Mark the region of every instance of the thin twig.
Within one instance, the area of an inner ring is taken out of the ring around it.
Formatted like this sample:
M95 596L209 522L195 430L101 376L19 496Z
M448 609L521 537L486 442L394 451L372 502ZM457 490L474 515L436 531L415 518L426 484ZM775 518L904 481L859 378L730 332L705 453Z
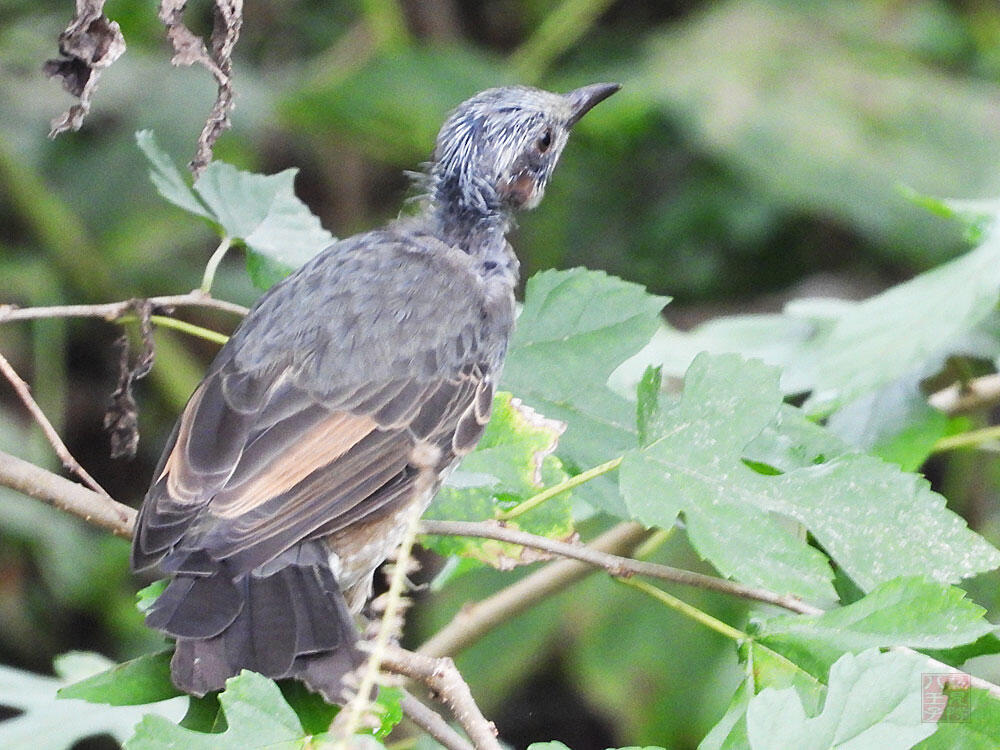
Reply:
M499 515L498 520L510 520L531 510L554 497L615 469L622 463L624 456L620 456L573 476L532 496L505 512Z
M110 496L103 488L82 466L72 455L45 414L31 395L29 386L17 373L4 356L0 353L0 370L9 381L35 421L41 428L45 436L65 468L78 476L88 486L96 492L106 497L110 500Z
M575 559L605 569L614 577L629 577L633 575L643 575L695 587L717 591L751 600L778 606L800 614L821 614L822 610L806 603L793 596L785 595L719 578L658 564L603 553L579 544L571 544L504 527L495 522L425 521L421 523L420 532L427 534L464 536L493 539L542 550L558 555Z
M927 399L931 406L949 414L955 414L993 407L1000 403L1000 372L971 379L963 383L956 383L933 394Z
M936 441L931 449L934 454L963 448L978 447L988 443L996 443L1000 438L1000 424L947 436L941 438Z
M427 706L407 691L403 690L403 695L400 705L405 715L415 724L448 750L473 750L472 745L460 735L435 711Z
M422 682L447 704L458 722L468 735L476 750L502 750L496 736L496 727L483 716L472 696L468 686L449 657L437 658L405 650L397 646L387 644L381 662L388 671Z
M137 300L124 301L90 305L71 305L21 308L15 305L0 304L0 323L12 321L51 318L82 317L91 317L102 318L112 322L117 320L124 315L134 311ZM242 316L246 315L249 311L246 307L205 295L198 289L187 294L152 297L140 301L149 303L153 310L169 311L178 307L202 307L220 310Z
M369 706L373 690L380 680L380 666L391 637L397 629L396 620L406 583L406 575L422 509L419 504L413 503L409 509L406 527L401 544L396 553L396 560L385 602L385 607L375 639L370 644L371 650L358 689L350 703L338 714L334 721L334 725L342 738L351 737L356 733Z
M680 599L645 581L620 578L619 583L635 588L674 610L718 633L737 642L737 643L750 638L748 634L739 630Z
M478 602L463 606L450 622L419 647L418 652L430 656L438 657L457 654L477 641L500 624L510 620L552 594L568 587L601 569L569 558L550 563L517 582ZM588 547L596 551L614 554L627 554L650 533L640 525L633 522L624 522L615 526L592 541Z
M136 515L135 510L108 497L17 457L0 451L0 486L5 486L79 517L90 523L125 538L131 538Z
M521 612L549 594L585 576L593 563L583 564L574 560L564 560L553 563L485 600L464 609L454 620L420 648L419 655L431 658L441 655L456 653L475 641L497 624ZM0 451L0 484L46 503L124 538L131 538L137 513L134 509L22 459ZM622 523L597 538L590 546L590 551L629 550L648 533L636 523ZM1000 699L1000 686L974 676L971 685ZM401 650L390 646L382 663L390 671L408 675L390 657ZM930 665L949 672L951 667L928 657ZM919 653L905 647L892 647L899 651ZM450 523L423 521L422 528L434 523ZM441 528L432 533L445 534ZM816 614L822 611L816 610L804 614Z

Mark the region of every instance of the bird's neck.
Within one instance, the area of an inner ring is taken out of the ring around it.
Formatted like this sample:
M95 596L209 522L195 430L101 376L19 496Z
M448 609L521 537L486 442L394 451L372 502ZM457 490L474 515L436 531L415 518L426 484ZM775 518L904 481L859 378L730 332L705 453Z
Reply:
M431 233L449 245L459 248L480 263L482 276L501 278L512 286L516 285L519 272L519 263L505 237L512 225L512 219L508 212L500 210L488 210L482 211L452 202L443 202L432 199L427 209L426 222Z

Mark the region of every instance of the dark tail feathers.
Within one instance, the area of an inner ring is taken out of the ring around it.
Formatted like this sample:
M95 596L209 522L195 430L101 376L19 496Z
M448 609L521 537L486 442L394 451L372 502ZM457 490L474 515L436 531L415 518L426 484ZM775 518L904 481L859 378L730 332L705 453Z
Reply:
M231 580L222 567L208 576L178 572L146 616L147 624L176 638L176 649L170 666L176 687L199 696L224 687L225 680L248 668L273 679L295 677L330 702L343 703L342 676L357 667L362 658L355 645L359 635L332 571L313 554L308 564L303 564L301 553L280 568L281 559L267 566L267 570L246 574Z

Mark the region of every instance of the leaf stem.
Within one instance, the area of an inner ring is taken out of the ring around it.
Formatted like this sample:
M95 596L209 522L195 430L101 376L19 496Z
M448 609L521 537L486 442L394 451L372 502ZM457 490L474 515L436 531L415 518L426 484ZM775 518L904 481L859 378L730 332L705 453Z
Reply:
M617 578L620 583L635 588L652 597L669 607L734 641L742 641L751 638L748 634L729 625L701 610L644 581L631 578Z
M551 498L609 472L617 468L623 460L623 455L585 471L536 494L514 507L497 516L497 520L507 521L521 515L535 508Z
M204 295L209 295L217 269L221 261L231 246L233 240L228 235L224 235L219 245L210 258L206 265L200 290Z
M183 332L218 344L223 345L228 341L229 337L225 334L177 319L165 316L153 315L149 318L155 324Z
M936 441L931 452L936 453L970 447L977 447L984 443L993 441L1000 440L1000 424L943 437Z

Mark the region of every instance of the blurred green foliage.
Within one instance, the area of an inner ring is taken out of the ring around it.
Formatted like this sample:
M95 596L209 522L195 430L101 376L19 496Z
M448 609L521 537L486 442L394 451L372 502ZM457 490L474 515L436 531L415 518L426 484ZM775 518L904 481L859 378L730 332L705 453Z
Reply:
M683 328L721 311L776 312L789 293L862 297L952 257L964 248L959 231L908 203L899 185L930 195L971 198L1000 194L1000 8L986 0L759 0L642 2L638 0L330 2L282 0L248 8L236 59L237 109L215 155L243 168L270 173L298 167L297 193L338 237L394 217L408 191L402 170L418 168L447 109L481 88L516 81L562 89L597 80L620 80L624 91L581 122L540 210L524 217L514 241L527 276L540 269L578 265L601 268L676 298L667 313ZM204 70L174 69L153 8L146 1L114 0L106 10L122 26L129 50L104 76L84 130L49 142L48 123L70 100L40 72L72 12L71 2L7 0L0 9L0 301L28 305L99 302L195 289L217 238L156 194L132 133L151 128L177 163L190 158L215 88ZM524 742L558 731L532 729L515 709L537 682L556 680L561 714L592 716L608 747L623 740L693 748L722 714L740 676L728 642L596 577L505 625L464 654L458 663L501 726L525 726ZM119 659L154 650L157 642L134 609L126 546L32 500L0 490L0 662L42 671L66 648L93 648ZM215 349L158 329L156 368L138 390L143 438L135 464L112 462L99 425L115 380L114 329L101 321L47 321L0 326L0 349L17 367L78 458L120 500L138 502L170 425ZM982 453L932 461L927 472L972 526L997 540L1000 469ZM511 574L470 572L416 609L413 635L427 635L462 605L510 582ZM6 387L0 387L0 447L54 469L57 463ZM248 304L256 295L234 252L216 277L216 296ZM737 621L742 605L702 592L693 603ZM989 576L969 587L994 616L1000 608L995 578ZM690 548L674 539L656 559L697 566ZM235 322L221 313L195 312L187 319L222 331ZM199 32L211 26L206 4L192 3L190 25ZM567 727L564 740L576 750L588 747ZM772 350L778 336L748 326ZM765 319L787 333L789 317ZM692 674L715 676L692 685Z

